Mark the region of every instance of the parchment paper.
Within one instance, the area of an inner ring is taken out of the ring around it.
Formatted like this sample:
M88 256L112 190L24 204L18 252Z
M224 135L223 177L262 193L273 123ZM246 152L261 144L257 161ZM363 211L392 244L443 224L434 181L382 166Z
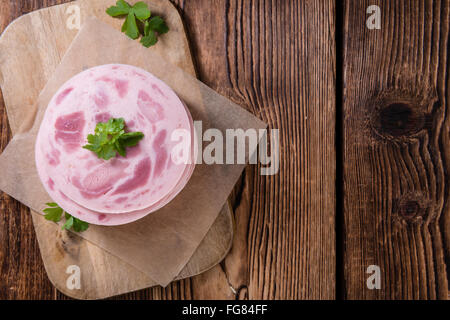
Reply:
M203 129L216 128L223 132L224 138L226 129L241 128L245 130L250 128L261 129L266 128L266 124L238 106L209 88L196 79L166 61L160 56L95 18L87 20L56 70L41 93L35 106L30 109L30 113L23 115L27 120L0 156L0 189L37 212L42 212L50 198L43 187L37 174L34 158L34 146L37 133L46 108L50 100L61 85L73 76L87 68L110 63L130 64L144 69L154 74L172 87L189 108L195 120L203 120ZM203 165L197 165L193 175L185 189L167 206L141 220L124 226L106 227L91 225L87 231L79 235L129 263L163 286L168 285L179 273L189 260L215 220L245 166L241 165ZM249 155L256 151L250 148Z

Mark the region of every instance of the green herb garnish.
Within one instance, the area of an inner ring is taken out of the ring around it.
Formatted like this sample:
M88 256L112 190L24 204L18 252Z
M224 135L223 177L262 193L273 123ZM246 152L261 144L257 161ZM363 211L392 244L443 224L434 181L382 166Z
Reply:
M95 130L95 134L89 134L87 139L89 144L82 147L95 153L96 153L99 158L107 160L117 156L117 153L125 158L126 154L126 148L136 146L140 140L144 138L144 134L141 132L125 132L125 122L123 118L112 118L106 123L98 123Z
M144 35L140 41L143 46L147 47L147 48L156 44L158 40L157 36L157 32L159 34L163 34L168 32L169 30L165 22L161 17L157 16L155 16L149 20L145 21L144 28Z
M66 221L62 228L63 229L70 230L71 228L76 232L81 232L85 231L89 228L89 224L79 219L72 216L63 210L58 204L54 203L45 203L49 208L43 209L44 213L46 213L45 218L50 221L57 223L61 221L63 213Z
M141 33L140 29L142 29L142 37L140 42L146 47L154 46L157 42L157 34L162 34L167 33L169 29L164 20L158 16L151 17L151 12L147 4L141 1L132 6L127 2L123 0L118 0L116 6L112 6L106 10L106 13L113 17L122 17L127 16L122 27L122 31L129 37L133 39L138 39ZM142 22L143 27L139 28L138 21Z

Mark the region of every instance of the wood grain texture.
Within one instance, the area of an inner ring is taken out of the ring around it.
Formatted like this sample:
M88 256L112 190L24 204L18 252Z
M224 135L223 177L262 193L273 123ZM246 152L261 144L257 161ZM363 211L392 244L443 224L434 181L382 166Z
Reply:
M175 4L180 9L188 30L194 58L200 79L217 91L243 106L269 124L271 128L280 129L280 171L277 176L265 177L259 175L260 166L248 166L233 194L236 228L233 248L223 263L204 274L172 284L166 289L156 288L118 297L122 299L260 299L302 299L335 298L335 98L335 9L333 0L277 1L273 0L175 0ZM52 287L46 278L27 210L6 196L2 195L0 263L8 278L0 280L0 298L66 298ZM12 19L32 10L67 1L21 0L2 1L0 16L0 25L3 29ZM2 148L10 138L4 111L2 111L1 135ZM16 290L7 289L14 286Z
M344 237L344 257L345 299L447 299L448 293L450 212L449 183L450 161L449 70L448 63L450 2L446 0L380 1L356 1L346 0L344 10L344 118L343 122L344 140L344 212L345 216ZM381 269L381 290L368 290L366 286L366 270L369 265L378 265ZM369 30L366 26L366 10L369 5L378 5L381 9L381 30Z
M236 225L235 239L232 250L222 265L226 277L219 277L209 296L214 296L215 288L226 288L228 282L239 299L307 299L322 298L333 299L335 295L335 114L335 14L334 1L224 1L197 0L178 2L189 31L200 79L217 91L243 106L269 124L270 128L280 129L281 160L280 171L276 176L264 177L259 175L259 167L248 167L234 193L234 206ZM193 279L194 297L196 281Z

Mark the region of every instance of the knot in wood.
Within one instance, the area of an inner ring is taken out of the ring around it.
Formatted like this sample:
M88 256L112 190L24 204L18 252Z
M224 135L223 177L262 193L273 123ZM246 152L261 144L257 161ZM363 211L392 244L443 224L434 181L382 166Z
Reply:
M412 219L417 216L420 212L420 206L418 202L413 200L409 200L402 204L401 205L399 209L399 213L403 218L408 219Z
M422 130L425 122L425 115L416 108L409 104L401 102L395 102L379 109L378 117L376 125L376 129L381 136L397 138L412 135Z
M404 222L411 223L419 223L424 221L427 217L427 213L430 209L431 202L420 193L409 193L404 195L399 199L396 202L395 210L397 218Z

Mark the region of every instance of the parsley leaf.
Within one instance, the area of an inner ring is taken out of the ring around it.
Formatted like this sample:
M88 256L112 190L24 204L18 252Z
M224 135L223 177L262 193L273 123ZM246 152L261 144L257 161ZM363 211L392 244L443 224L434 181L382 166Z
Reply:
M65 224L62 227L62 229L70 230L72 227L74 223L74 219L71 215L67 214L65 216L66 220Z
M47 220L55 222L59 222L61 219L63 212L62 208L58 207L50 206L50 204L46 204L51 207L43 210L46 214L45 217Z
M89 225L88 223L76 218L75 217L73 221L73 225L72 227L75 232L82 232L86 231L89 227Z
M107 9L106 13L113 17L119 17L126 16L126 17L121 29L126 35L132 39L137 39L142 32L141 44L147 48L156 44L158 40L158 35L166 33L170 30L162 18L158 16L151 17L151 12L146 3L142 1L137 2L132 6L124 0L118 0L116 6L112 6ZM139 26L137 20L144 24L143 28Z
M157 37L156 33L154 31L150 31L149 34L141 38L141 41L140 41L143 46L147 48L156 44L158 40Z
M115 146L110 144L108 144L104 146L97 152L99 158L106 160L108 160L115 157L116 155Z
M141 132L131 132L123 134L119 138L120 144L124 147L133 147L137 145L142 138L143 140L144 134Z
M126 24L126 32L125 30L126 35L132 39L137 39L139 36L139 32L135 16L133 12L129 12L128 16L126 19L124 24Z
M121 31L124 33L128 32L127 31L128 25L128 14L122 26Z
M116 6L113 6L107 9L106 11L110 16L115 17L124 15L128 14L131 8L131 7L127 2L123 0L119 0L118 2L117 0Z
M151 13L149 9L147 4L141 1L139 2L137 2L132 8L132 10L137 18L141 21L145 21L147 19L151 16Z
M61 221L63 213L66 220L62 227L62 229L70 230L72 228L76 232L81 232L86 231L89 227L89 223L83 221L70 215L70 214L66 212L60 207L55 203L49 203L45 204L49 207L43 210L46 214L44 219L57 223Z
M146 20L144 26L144 35L140 41L142 45L148 48L151 46L155 45L157 42L158 41L156 33L152 30L151 29L149 20Z
M158 32L159 34L163 34L168 32L169 30L168 26L162 18L158 16L155 16L149 20L149 26L150 30L152 30Z
M107 9L106 13L113 17L127 16L122 27L122 32L132 39L137 39L140 34L136 19L136 18L143 22L150 17L151 13L149 9L147 4L141 1L136 3L132 6L124 0L120 0L116 2L116 6L112 6Z
M144 138L144 134L141 132L125 132L125 122L123 118L112 118L106 123L98 123L95 129L95 134L89 134L87 138L89 144L82 147L95 153L96 153L99 158L106 160L116 157L117 153L125 158L126 154L126 148L135 146Z
M47 206L52 207L57 207L59 206L55 203L53 202L51 203L46 203Z

